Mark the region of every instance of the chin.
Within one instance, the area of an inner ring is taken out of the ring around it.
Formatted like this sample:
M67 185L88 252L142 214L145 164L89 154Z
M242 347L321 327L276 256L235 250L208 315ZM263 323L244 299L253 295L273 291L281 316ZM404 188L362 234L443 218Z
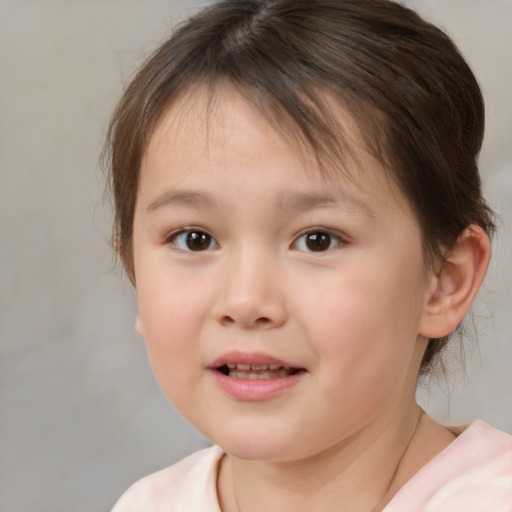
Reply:
M258 444L246 445L248 444L229 443L229 445L222 447L227 453L236 458L251 461L283 461L294 460L301 457L293 457L290 452L290 450L285 450L281 447L277 447L270 445L263 446Z
M303 442L297 442L297 439L304 439L300 436L296 436L291 433L279 432L269 432L262 429L258 431L254 430L239 432L227 431L218 437L208 436L211 440L229 454L239 459L257 461L288 461L297 460L308 457Z
M284 460L293 458L292 454L297 450L296 436L277 426L275 420L271 426L268 421L260 422L244 422L233 420L217 428L205 429L196 424L195 426L200 432L213 443L221 447L224 451L237 458L245 460Z

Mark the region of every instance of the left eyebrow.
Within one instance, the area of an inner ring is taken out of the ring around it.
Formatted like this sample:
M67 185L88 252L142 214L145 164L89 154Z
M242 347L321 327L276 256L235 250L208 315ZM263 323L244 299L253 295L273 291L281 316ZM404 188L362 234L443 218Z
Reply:
M151 212L167 206L173 206L175 205L187 208L192 208L196 209L201 208L212 208L218 203L212 196L203 192L184 190L178 190L165 191L147 206L147 211Z
M374 212L363 200L345 193L337 191L336 195L303 193L286 195L280 202L280 210L288 212L300 212L318 208L340 204L351 210L358 212L370 217L374 217Z

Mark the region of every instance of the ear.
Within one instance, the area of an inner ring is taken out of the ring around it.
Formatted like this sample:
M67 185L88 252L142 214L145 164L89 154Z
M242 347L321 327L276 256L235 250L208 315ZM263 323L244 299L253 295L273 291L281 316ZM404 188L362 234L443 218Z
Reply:
M145 333L143 323L140 317L140 315L138 312L137 315L135 325L135 329L139 336L143 338L145 338Z
M427 338L440 338L448 335L455 330L469 310L484 278L489 262L491 253L490 240L482 228L476 225L471 225L462 232L453 248L446 254L441 266L436 273L432 275L432 282L428 295L424 313L419 326L419 334Z

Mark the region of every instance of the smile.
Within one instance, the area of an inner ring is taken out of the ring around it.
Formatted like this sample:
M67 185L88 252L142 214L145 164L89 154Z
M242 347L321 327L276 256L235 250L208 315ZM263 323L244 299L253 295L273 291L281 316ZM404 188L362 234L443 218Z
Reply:
M232 351L222 355L210 363L207 368L214 382L224 394L237 401L248 402L258 402L271 400L289 392L297 386L309 372L305 369L291 362L282 360L261 352L254 352Z
M217 368L217 371L229 377L237 379L258 380L264 380L288 377L297 373L301 370L284 366L270 364L254 365L238 363L228 363Z

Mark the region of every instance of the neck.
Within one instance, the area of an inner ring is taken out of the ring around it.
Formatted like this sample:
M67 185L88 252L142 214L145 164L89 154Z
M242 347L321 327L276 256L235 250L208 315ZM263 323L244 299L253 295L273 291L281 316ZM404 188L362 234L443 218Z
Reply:
M322 510L350 510L356 512L375 512L382 509L392 496L411 476L402 463L414 440L422 412L415 403L403 414L398 416L401 421L387 420L383 426L382 420L369 426L342 443L310 458L296 461L277 462L269 461L246 461L226 456L219 474L219 493L223 512L251 512L259 510L301 511Z

